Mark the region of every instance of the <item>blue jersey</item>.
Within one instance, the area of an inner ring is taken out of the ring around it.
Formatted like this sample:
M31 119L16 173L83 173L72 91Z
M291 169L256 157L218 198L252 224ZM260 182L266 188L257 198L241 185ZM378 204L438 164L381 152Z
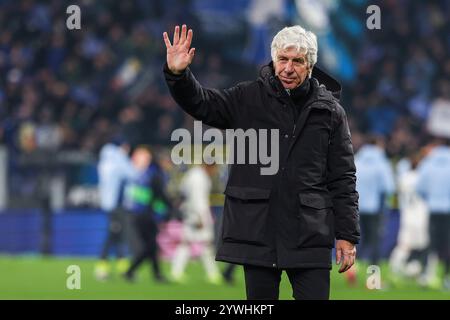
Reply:
M126 152L118 146L110 143L101 148L98 167L99 183L100 207L105 211L109 212L117 208L120 204L120 200L123 186L127 180L132 179L138 173L133 167Z
M156 218L161 217L166 214L168 201L164 191L162 175L159 168L155 165L150 165L148 169L147 169L128 181L125 186L123 202L124 208L129 211L135 213L152 213L156 215Z
M431 213L445 213L450 214L450 147L444 146L438 146L432 150L430 154L421 162L418 168L418 177L417 190L424 198L428 206Z
M383 150L377 146L371 145L364 145L355 156L356 174L356 189L359 194L359 209L361 214L374 214L379 213L382 208L383 201L381 200L386 196L392 194L395 190L395 182L392 168Z

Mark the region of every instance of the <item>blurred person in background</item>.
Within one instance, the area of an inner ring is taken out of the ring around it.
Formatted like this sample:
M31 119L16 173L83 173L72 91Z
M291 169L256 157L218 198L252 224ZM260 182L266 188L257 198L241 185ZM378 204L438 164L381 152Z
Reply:
M180 209L182 213L182 232L181 241L175 251L172 262L171 275L173 280L177 282L186 282L185 269L191 254L190 249L191 244L195 242L203 245L201 256L201 260L206 273L207 281L213 284L220 284L222 281L221 275L214 259L214 223L210 206L210 198L212 183L211 178L216 172L216 166L212 165L202 164L191 168L187 171L181 181L179 189L183 199Z
M383 212L385 199L395 192L395 184L393 172L391 165L384 151L384 143L382 138L377 136L371 136L355 155L356 173L356 189L359 194L360 224L361 226L361 241L360 246L361 258L368 260L370 264L377 265L380 257L381 232ZM355 274L349 273L350 277L348 279L353 283Z
M450 290L450 154L449 139L436 139L435 146L419 165L418 172L417 190L421 196L423 196L428 206L430 212L429 231L430 239L428 263L427 269L423 275L422 284L434 288L439 289L443 287L447 290ZM444 262L444 276L442 281L437 272L438 261Z
M126 245L125 232L125 217L121 203L124 185L126 181L134 176L136 172L129 158L130 145L120 136L113 138L113 142L104 145L100 151L100 156L98 166L100 206L103 211L107 213L109 218L107 236L104 243L99 262L95 265L95 275L97 279L104 280L109 276L111 268L107 260L111 249L115 249L118 260L117 265L117 271L121 273L125 272L128 267L128 262L125 256Z
M136 176L128 181L125 187L123 205L129 216L130 220L130 242L133 253L133 259L131 264L124 276L129 281L133 281L135 277L135 272L144 261L148 259L152 267L154 280L158 282L167 282L161 271L158 253L159 250L157 241L158 229L158 216L161 212L161 206L166 206L171 209L171 201L167 195L165 190L164 181L161 170L158 165L154 162L152 153L148 147L144 146L138 146L133 152L131 158L133 165L138 172Z
M402 162L404 168L397 171L398 192L400 215L400 223L396 246L392 251L389 262L394 281L404 276L411 277L418 276L426 265L426 251L429 241L428 226L429 218L429 214L427 205L421 196L416 192L418 179L417 167L422 157L422 153L417 153ZM408 162L409 168L406 167Z

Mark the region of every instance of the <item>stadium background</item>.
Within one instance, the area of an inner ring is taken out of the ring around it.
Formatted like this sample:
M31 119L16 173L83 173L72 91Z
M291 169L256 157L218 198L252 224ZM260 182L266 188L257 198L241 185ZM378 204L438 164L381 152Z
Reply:
M210 87L224 88L240 81L254 79L261 65L270 61L270 41L277 31L287 25L300 24L318 35L319 50L318 63L343 83L342 104L348 113L354 146L357 151L369 133L386 137L386 151L393 164L412 150L416 150L429 141L430 112L435 104L444 102L450 109L450 29L449 25L450 5L447 1L376 1L354 0L332 1L281 0L261 1L256 0L216 1L208 0L61 1L16 1L2 0L0 7L0 298L196 298L244 298L242 273L238 277L236 286L216 288L203 283L199 266L192 265L192 285L184 287L153 285L144 271L138 284L133 286L116 279L109 283L97 283L92 275L93 265L105 236L107 219L98 208L96 163L99 149L120 131L132 145L149 144L166 161L171 149L170 133L178 127L193 128L193 120L182 112L168 94L161 72L165 57L162 31L172 32L175 24L185 23L194 30L196 53L192 68L200 82ZM349 288L333 270L332 298L354 299L413 298L450 298L447 293L423 291L413 285L401 288L390 288L377 292L366 290L362 281L357 288ZM398 226L398 211L393 197L385 214L385 224L382 248L383 258L387 257L395 244ZM79 293L65 290L66 266L77 263L82 267L85 286ZM160 236L163 257L169 258L177 240L179 224L172 222ZM66 7L75 3L81 7L81 30L67 30ZM368 30L366 9L371 3L381 7L381 30ZM222 175L215 181L213 201L215 215L220 216L224 179ZM448 132L448 117L434 126ZM284 280L281 298L289 298L289 289ZM176 177L184 168L172 167L171 174ZM366 278L365 268L360 268L361 278ZM202 248L193 247L194 255Z

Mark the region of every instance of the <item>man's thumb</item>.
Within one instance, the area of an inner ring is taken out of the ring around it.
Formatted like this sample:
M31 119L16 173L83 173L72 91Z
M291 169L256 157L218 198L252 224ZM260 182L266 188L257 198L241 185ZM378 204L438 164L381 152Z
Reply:
M340 264L341 256L341 251L340 249L336 249L336 264Z

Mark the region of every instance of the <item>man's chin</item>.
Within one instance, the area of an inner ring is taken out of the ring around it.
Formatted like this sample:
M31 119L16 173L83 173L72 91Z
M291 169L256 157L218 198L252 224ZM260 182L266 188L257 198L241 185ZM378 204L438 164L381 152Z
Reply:
M282 82L284 88L287 89L291 90L296 88L297 84L296 86L296 83L288 83Z

